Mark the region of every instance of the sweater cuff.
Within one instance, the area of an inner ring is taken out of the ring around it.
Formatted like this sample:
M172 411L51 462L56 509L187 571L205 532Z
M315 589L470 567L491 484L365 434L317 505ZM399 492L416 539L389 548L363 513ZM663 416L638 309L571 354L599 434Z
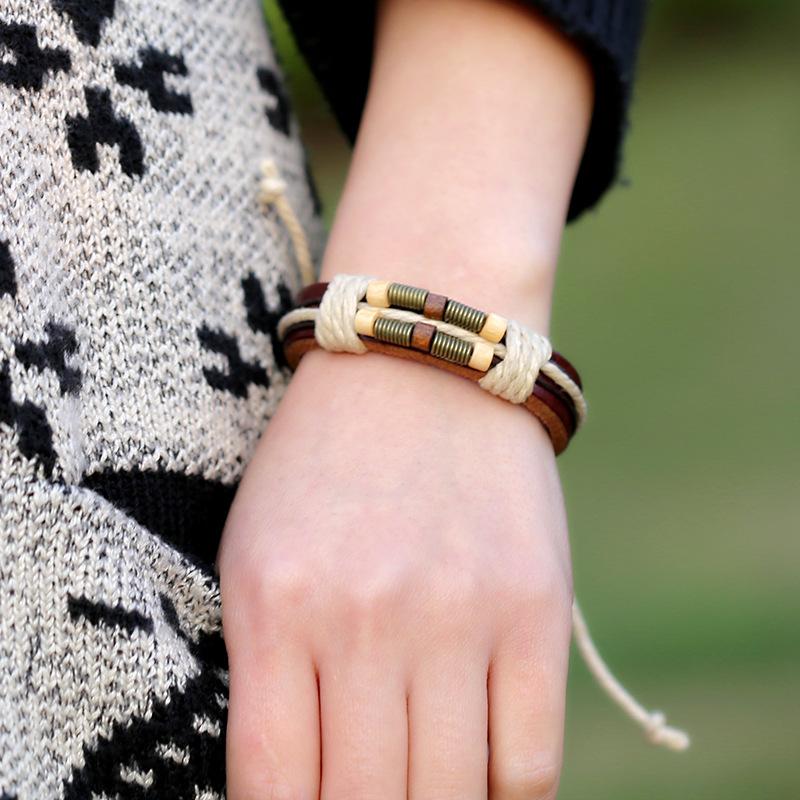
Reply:
M595 81L595 101L587 140L570 201L567 220L571 221L596 204L618 176L623 141L628 124L628 114L635 64L647 0L529 0L528 4L547 17L586 54L592 67ZM303 0L279 0L289 26L338 123L352 145L355 139L366 99L371 67L376 5L369 0L353 1L345 15L339 3L318 4Z

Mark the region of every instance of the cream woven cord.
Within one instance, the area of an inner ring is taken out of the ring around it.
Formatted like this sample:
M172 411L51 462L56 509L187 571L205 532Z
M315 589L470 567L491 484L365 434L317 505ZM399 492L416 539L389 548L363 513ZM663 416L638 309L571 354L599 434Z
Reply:
M509 319L505 345L495 343L493 351L503 359L478 382L485 390L516 403L523 403L530 393L540 370L568 393L575 403L579 426L586 419L587 407L582 392L575 382L550 359L552 350L548 339ZM364 353L367 349L356 333L355 320L357 308L370 307L364 300L371 276L338 274L328 285L318 308L295 309L282 317L278 325L278 335L282 339L288 327L302 321L314 320L316 342L324 349L341 352ZM619 683L601 657L592 639L578 603L574 600L572 608L572 633L577 647L589 671L606 694L625 714L642 728L651 743L676 751L686 750L691 743L687 732L667 726L664 714L659 711L648 711ZM270 159L262 165L263 176L261 202L275 206L291 236L305 285L314 282L315 278L305 234L284 193L285 186L274 163ZM485 341L479 336L440 320L432 320L414 312L398 309L380 308L382 316L408 321L425 321L448 333L470 341Z
M355 319L359 301L366 293L367 287L372 278L365 276L356 276L337 274L329 284L320 302L315 333L316 342L324 349L341 352L364 353L367 348L360 339L355 327Z
M478 381L479 385L489 392L516 404L525 402L533 390L539 371L552 355L552 347L546 338L526 328L513 320L508 320L505 338L506 342L506 355L499 364L487 371L486 375Z

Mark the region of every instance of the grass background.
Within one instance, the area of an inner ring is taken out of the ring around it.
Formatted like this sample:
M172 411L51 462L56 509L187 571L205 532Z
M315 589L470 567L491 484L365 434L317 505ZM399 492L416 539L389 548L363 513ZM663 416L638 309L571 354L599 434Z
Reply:
M651 748L594 686L577 654L573 654L569 690L565 765L560 798L603 800L722 798L729 800L794 800L800 797L800 583L798 297L800 266L797 223L800 179L800 16L794 3L664 0L651 14L642 51L623 171L630 185L613 189L598 209L568 228L559 270L552 339L583 371L590 407L589 423L560 462L569 511L577 592L600 648L617 674L649 707L664 707L670 720L692 732L693 749L678 755ZM329 219L333 215L349 154L271 1L266 4Z

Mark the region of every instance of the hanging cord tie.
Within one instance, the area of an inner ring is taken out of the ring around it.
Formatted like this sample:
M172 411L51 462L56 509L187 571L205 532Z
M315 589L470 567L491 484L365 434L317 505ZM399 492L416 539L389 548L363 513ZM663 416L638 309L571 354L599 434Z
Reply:
M648 711L625 689L613 675L599 653L590 635L587 624L577 602L573 602L572 615L574 640L588 669L609 698L615 703L634 721L642 727L649 741L655 745L660 745L675 751L682 751L689 747L690 739L687 733L681 730L667 726L665 716L662 711Z
M265 159L261 165L261 176L259 196L259 202L265 211L271 207L275 209L288 232L291 240L300 272L303 285L308 285L316 281L316 274L306 235L300 222L286 195L286 183L281 177L276 164L273 159Z
M650 743L680 752L690 746L690 738L686 732L667 725L662 711L649 711L636 700L613 675L597 650L576 600L572 607L572 631L575 643L589 671L605 693L625 714L642 728ZM315 336L322 348L362 354L366 349L355 330L354 319L371 277L338 275L331 282L317 310L298 309L295 314L315 319ZM516 361L523 360L534 365L517 383L502 370L493 375L488 390L509 400L529 391L539 367L545 374L558 368L550 362L549 342L515 323L509 326L507 345L495 344L495 352ZM259 199L264 208L274 207L289 232L305 286L313 283L316 277L305 233L285 194L286 184L281 178L274 160L268 159L262 163L262 176ZM573 396L581 423L587 412L581 390L574 384L566 390ZM559 371L559 382L572 381Z

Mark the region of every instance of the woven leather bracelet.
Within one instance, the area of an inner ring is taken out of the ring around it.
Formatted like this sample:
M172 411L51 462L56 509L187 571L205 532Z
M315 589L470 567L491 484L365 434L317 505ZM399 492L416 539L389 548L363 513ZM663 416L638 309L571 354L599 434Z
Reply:
M317 328L323 300L331 285L340 292L350 293L349 319L339 320L342 326L350 325L357 334L360 345L358 352L373 351L421 362L481 383L489 371L501 364L507 354L506 338L510 329L518 334L520 326L495 314L488 314L454 300L416 287L358 276L339 275L332 283L320 282L306 286L298 294L294 308L283 316L278 327L286 362L293 371L307 351L323 346ZM550 349L546 338L538 337L546 345L549 355L523 394L512 392L514 400L539 419L550 437L556 455L564 451L585 415L580 376L567 359Z

